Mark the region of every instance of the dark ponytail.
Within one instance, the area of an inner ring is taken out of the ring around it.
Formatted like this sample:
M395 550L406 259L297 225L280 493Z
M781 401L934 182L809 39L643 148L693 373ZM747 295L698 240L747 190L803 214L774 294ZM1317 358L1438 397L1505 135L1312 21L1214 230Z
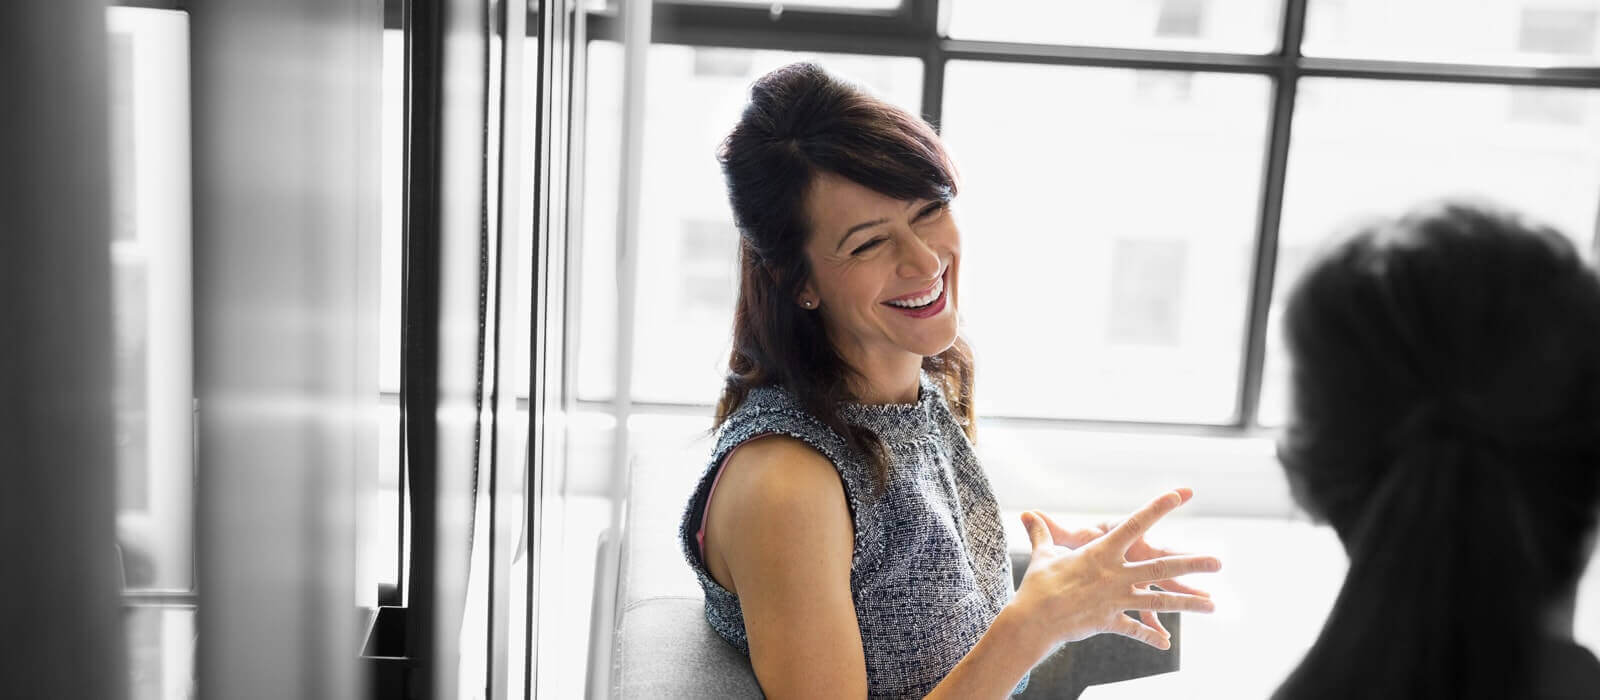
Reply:
M1314 263L1291 295L1284 322L1293 364L1293 417L1280 444L1280 457L1298 502L1338 531L1351 564L1336 603L1311 651L1278 691L1275 698L1512 698L1529 696L1547 608L1580 576L1600 494L1600 284L1565 239L1552 231L1527 226L1508 214L1465 205L1447 205L1365 228Z
M1521 683L1531 676L1529 653L1537 641L1542 597L1525 509L1505 466L1466 445L1430 441L1398 459L1376 488L1347 546L1352 558L1342 589L1315 645L1274 697L1297 700L1309 698L1408 698L1497 699L1522 697Z

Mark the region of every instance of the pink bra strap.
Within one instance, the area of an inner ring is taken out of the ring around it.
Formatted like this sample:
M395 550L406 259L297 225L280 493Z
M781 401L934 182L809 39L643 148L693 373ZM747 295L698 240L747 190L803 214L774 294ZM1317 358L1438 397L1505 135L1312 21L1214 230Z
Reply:
M726 468L729 458L739 449L757 439L774 433L760 433L737 445L726 454L717 468L717 473L707 494L705 506L702 515L700 526L696 534L696 538L700 556L704 561L704 539L711 501L721 477Z

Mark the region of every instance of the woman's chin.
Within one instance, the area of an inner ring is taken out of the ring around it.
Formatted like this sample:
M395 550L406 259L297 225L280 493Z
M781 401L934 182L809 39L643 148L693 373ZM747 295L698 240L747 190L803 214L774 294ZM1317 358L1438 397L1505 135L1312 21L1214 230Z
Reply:
M932 337L911 338L900 344L903 349L923 357L929 357L939 355L953 346L956 340L957 335L953 327L948 334L942 334Z

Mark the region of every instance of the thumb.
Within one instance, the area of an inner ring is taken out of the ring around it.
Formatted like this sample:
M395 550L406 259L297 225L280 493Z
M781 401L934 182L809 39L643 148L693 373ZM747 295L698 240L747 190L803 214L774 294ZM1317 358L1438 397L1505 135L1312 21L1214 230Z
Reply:
M1077 549L1098 538L1103 533L1092 529L1069 529L1059 524L1047 513L1043 511L1032 511L1036 516L1043 520L1052 537L1053 543L1073 549Z
M1028 511L1021 515L1022 522L1028 533L1032 549L1036 553L1053 543L1047 523L1034 511Z

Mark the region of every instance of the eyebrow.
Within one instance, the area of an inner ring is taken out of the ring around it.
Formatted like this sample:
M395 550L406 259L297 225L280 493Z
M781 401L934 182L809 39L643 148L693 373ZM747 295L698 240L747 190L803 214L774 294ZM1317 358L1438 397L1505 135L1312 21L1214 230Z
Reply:
M875 220L859 223L849 228L836 244L835 253L843 246L844 242L857 232L875 226L887 223L888 219L884 218L880 218Z

